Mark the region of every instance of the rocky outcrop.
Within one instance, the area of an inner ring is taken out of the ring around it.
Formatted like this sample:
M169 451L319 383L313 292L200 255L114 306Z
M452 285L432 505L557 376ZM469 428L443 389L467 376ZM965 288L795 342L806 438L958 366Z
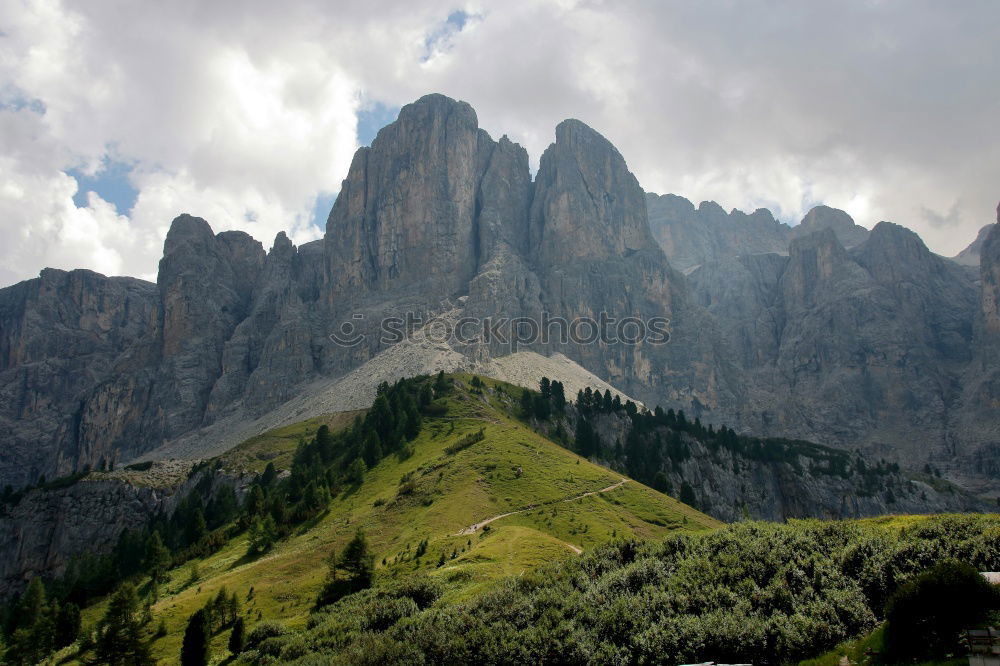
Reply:
M821 205L812 208L797 226L792 227L777 221L767 209L757 209L750 215L735 209L727 214L716 202L702 202L696 209L688 199L671 194L661 195L646 193L649 223L653 234L674 267L686 273L697 267L731 261L740 256L772 253L787 254L790 241L829 228L845 248L851 248L866 241L870 231L854 223L847 212Z
M147 344L156 332L158 298L155 284L129 278L108 278L90 271L63 271L45 268L40 277L0 290L0 429L5 435L0 451L0 484L18 486L44 475L50 478L71 472L89 462L95 465L108 451L95 444L88 429L104 414L111 421L128 412L133 404L144 402L141 378L128 379L118 374L133 369L128 349ZM108 399L114 394L110 386L118 387L118 399Z
M972 483L970 476L984 476L956 460L980 450L986 440L954 422L961 403L961 385L974 348L973 324L978 288L965 269L928 251L917 235L898 225L882 222L873 229L868 239L848 252L830 227L792 240L788 260L772 255L742 257L730 268L704 266L689 276L697 297L719 321L731 345L740 351L739 359L751 400L745 403L739 422L754 433L795 437L865 451L876 457L895 460L915 470L928 461L966 483ZM996 418L979 412L988 424Z
M671 263L677 269L686 272L700 265L720 263L747 254L786 253L792 233L791 228L775 220L767 209L759 209L748 215L736 209L727 214L716 202L702 202L697 209L685 198L671 194L659 195L647 193L646 200L650 229Z
M111 552L125 531L146 529L157 515L171 515L182 500L194 491L205 505L224 487L229 486L240 500L256 475L214 466L193 470L193 462L172 460L157 463L143 470L122 468L109 472L94 472L77 479L30 489L14 499L6 498L0 506L0 602L21 591L32 577L39 575L51 580L61 576L72 562L89 555L102 555Z
M13 507L0 510L0 599L20 590L31 577L38 575L49 577L61 575L72 558L91 553L105 553L111 550L125 530L142 528L164 505L172 491L134 485L116 480L84 480L58 490L31 490Z
M994 225L990 224L981 228L973 242L959 253L951 258L955 262L965 266L975 267L979 267L981 254L982 246L987 236Z
M859 225L844 211L823 205L818 205L807 212L800 224L793 228L791 234L793 238L813 233L825 229L829 229L833 231L839 241L844 247L849 248L859 245L868 239L869 231Z
M479 187L496 145L478 126L476 113L468 104L437 95L430 95L402 108L397 121L382 129L371 147L358 150L329 218L326 237L331 296L349 295L363 301L369 292L400 292L447 297L463 293L479 267L478 206Z
M724 521L755 520L783 521L792 518L848 519L892 513L923 513L992 510L996 508L930 473L906 474L897 465L871 459L858 453L840 451L800 441L746 439L724 442L711 435L700 437L687 430L666 427L644 428L642 433L633 432L633 422L621 412L605 412L587 417L600 439L602 461L620 471L639 477L643 482L675 496ZM577 416L576 409L571 406L562 427L571 431Z

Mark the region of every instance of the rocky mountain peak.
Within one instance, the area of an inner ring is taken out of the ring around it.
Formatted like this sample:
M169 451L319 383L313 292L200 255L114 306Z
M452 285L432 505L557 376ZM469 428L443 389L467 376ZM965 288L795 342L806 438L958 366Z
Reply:
M185 213L176 217L171 223L164 244L164 255L170 254L186 245L193 245L208 246L214 242L215 236L207 220Z
M816 231L793 239L789 246L789 263L782 277L786 306L791 311L813 305L817 299L817 292L821 291L836 277L840 267L848 263L849 258L845 249L831 228L821 228Z
M475 112L468 104L434 93L402 107L398 119L381 130L370 147L358 150L327 223L326 246L331 292L361 297L370 292L455 295L465 290L477 267L476 197L481 179L496 145L485 131L479 129Z
M871 231L868 240L857 248L857 254L860 262L874 274L883 274L887 271L897 274L904 272L908 274L928 269L933 255L916 233L905 227L891 222L881 221Z
M548 147L541 158L531 212L531 236L536 252L536 261L542 265L549 264L558 257L601 258L621 256L629 252L657 247L649 231L643 192L618 150L604 137L580 121L571 119L561 122L556 130L556 142Z
M702 201L698 207L698 212L710 218L724 218L727 214L720 204L714 201Z
M828 228L833 230L844 247L852 247L867 240L869 233L867 229L856 224L851 216L842 210L823 205L818 205L809 210L800 223L792 232L796 235L810 233L819 229Z
M992 335L1000 335L1000 206L998 206L998 222L990 227L982 244L981 252L980 271L982 284L981 301L984 323L987 332Z
M996 225L988 224L981 228L973 242L959 253L951 258L957 263L968 266L979 266L982 246L991 229Z
M286 251L290 249L294 250L294 245L287 236L284 231L279 231L274 240L272 247L272 252L279 251Z

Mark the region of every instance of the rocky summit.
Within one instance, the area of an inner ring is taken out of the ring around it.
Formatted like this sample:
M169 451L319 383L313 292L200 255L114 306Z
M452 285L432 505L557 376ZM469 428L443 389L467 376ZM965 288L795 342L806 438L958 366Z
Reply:
M871 454L916 470L930 464L967 488L992 495L1000 488L1000 356L1000 233L993 224L978 243L979 271L931 253L915 233L884 221L868 232L842 211L817 206L794 228L780 223L766 210L727 213L712 201L696 207L680 196L646 194L613 144L578 119L561 122L533 180L526 151L505 137L493 140L468 104L432 94L402 108L398 118L356 153L329 217L324 238L297 247L279 233L268 250L244 232L213 233L209 222L187 214L173 220L155 283L82 271L43 270L40 277L0 290L0 426L6 436L0 454L0 483L20 486L138 457L224 421L256 419L302 396L320 380L341 377L385 353L394 342L379 335L385 317L505 318L586 317L669 319L669 344L564 343L560 338L526 340L518 349L561 355L645 404L682 409L706 423L725 424L750 435L796 437ZM509 341L492 337L439 343L475 365L515 352Z

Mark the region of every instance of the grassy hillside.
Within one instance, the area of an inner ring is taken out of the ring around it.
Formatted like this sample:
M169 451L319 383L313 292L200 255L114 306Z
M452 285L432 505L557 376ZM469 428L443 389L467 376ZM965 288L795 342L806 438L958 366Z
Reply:
M468 375L406 380L383 388L370 411L317 418L260 435L196 470L189 485L206 494L203 519L199 501L185 499L175 513L184 519L156 523L173 550L173 567L153 586L148 532L139 542L146 553L132 578L149 612L140 611L137 632L157 663L178 663L187 622L215 599L234 597L250 638L249 650L236 659L229 654L230 623L211 633L212 663L254 664L533 663L685 663L711 660L762 663L839 663L844 654L862 663L865 650L881 648L885 603L895 589L941 561L956 560L983 570L1000 568L1000 516L887 516L855 521L792 521L786 524L750 522L726 526L678 501L586 459L538 433L545 430L565 445L571 438L552 420L534 418L544 394ZM347 596L327 586L330 555L347 552L361 530L366 536L374 571L372 586ZM219 487L228 478L248 488L238 512L219 503ZM108 598L83 608L83 635L92 635L110 607ZM57 654L58 663L95 662L95 648L76 644ZM278 516L277 540L260 546L261 517ZM560 402L553 398L541 411L561 414Z
M294 530L292 535L261 556L248 556L248 534L238 535L213 554L170 571L152 608L151 633L162 620L167 634L152 641L152 654L164 664L176 661L187 619L223 588L242 599L249 625L274 619L289 627L304 627L327 572L326 557L343 547L359 527L364 529L375 554L377 580L392 580L422 571L441 581L446 591L442 603L470 597L499 577L521 575L544 563L570 558L616 537L659 538L671 533L690 533L719 527L718 521L653 490L592 463L541 436L515 415L520 388L489 380L480 388L470 388L470 375L452 376L453 388L437 400L423 422L408 458L389 454L365 474L364 481L337 494L324 512ZM323 422L335 429L349 425L353 415L317 418L258 436L222 456L222 466L236 470L261 471L269 461L279 470L289 467L300 438L309 438ZM94 626L106 611L104 602L83 610L83 627ZM213 638L212 654L226 655L227 631ZM482 430L482 440L450 453L457 443L477 438ZM418 558L415 551L426 540L426 552Z

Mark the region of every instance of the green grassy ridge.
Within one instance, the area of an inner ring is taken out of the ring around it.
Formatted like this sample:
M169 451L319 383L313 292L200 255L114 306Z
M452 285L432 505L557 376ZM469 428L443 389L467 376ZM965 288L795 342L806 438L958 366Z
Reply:
M618 483L623 476L594 464L543 437L513 415L521 388L487 379L483 390L470 387L471 375L450 376L456 388L437 402L447 408L446 415L426 417L407 460L390 454L366 473L364 482L335 496L327 509L262 556L247 557L247 534L239 534L215 553L172 570L152 608L151 634L162 619L168 634L150 642L159 663L175 663L187 618L224 587L243 599L248 628L260 621L277 620L290 627L304 627L327 572L325 557L344 546L359 526L365 530L376 556L378 580L400 579L417 572L427 573L447 586L443 602L462 600L489 588L498 578L520 575L552 560L567 558L619 535L653 539L674 532L689 532L717 528L720 522L633 481L609 493L571 499ZM220 457L227 468L261 470L270 461L279 469L289 465L300 437L308 438L323 422L335 429L350 424L353 414L314 418L256 436ZM489 530L461 536L457 533L478 521L526 507L536 508L491 523ZM84 609L84 627L93 627L104 613L105 601ZM484 439L451 454L446 449L482 428ZM226 654L227 631L213 638L212 653L218 657ZM428 540L427 554L418 559L413 556L418 542ZM196 567L200 577L191 582L191 570ZM437 567L442 552L448 561ZM400 492L405 477L408 492Z
M320 425L326 425L333 431L337 431L351 424L356 416L363 416L366 410L355 410L317 416L303 421L273 429L251 438L234 447L219 457L227 470L261 473L270 461L279 470L290 468L295 451L300 441L313 437Z

